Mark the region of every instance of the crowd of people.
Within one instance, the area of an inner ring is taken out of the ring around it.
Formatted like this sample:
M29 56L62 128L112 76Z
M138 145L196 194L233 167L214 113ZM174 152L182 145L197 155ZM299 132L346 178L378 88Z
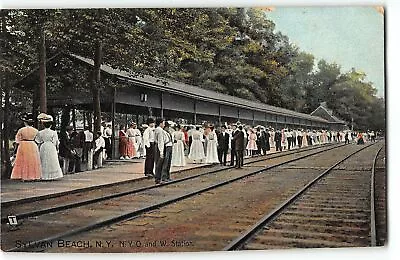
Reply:
M31 113L24 113L20 115L20 120L24 122L24 127L20 128L16 134L14 146L14 154L11 159L13 168L12 167L11 179L18 179L24 181L47 180L54 180L62 178L65 174L81 172L83 164L86 170L91 170L102 166L102 160L105 156L106 140L110 142L110 138L106 139L102 136L105 131L97 132L95 138L88 127L83 131L80 132L74 131L72 126L68 126L58 134L56 131L51 129L54 124L53 117L42 112L38 117L40 131L34 127L35 120ZM111 142L107 145L111 146Z
M242 168L244 156L264 155L272 149L279 151L288 150L299 147L336 142L342 142L349 143L355 141L364 143L366 133L359 133L348 131L336 131L293 129L286 128L278 129L261 126L252 127L243 125L239 123L228 125L227 124L216 127L212 124L206 124L202 126L186 125L180 125L170 121L149 118L147 124L143 124L143 136L141 131L137 130L131 135L125 133L123 128L119 134L121 159L127 159L136 157L145 157L145 176L154 176L156 184L170 181L170 172L171 166L185 166L187 161L193 163L219 164L225 166L229 155L229 165L238 168ZM135 137L130 143L129 139L130 135ZM136 129L136 124L131 124L132 129ZM129 155L131 148L133 152ZM369 131L368 136L372 136Z
M290 150L294 148L334 142L356 143L361 144L367 141L375 141L376 135L373 131L364 132L315 130L282 128L276 129L259 125L254 127L240 123L226 124L216 127L212 124L196 125L182 125L162 119L149 118L139 129L133 121L127 130L124 125L119 128L118 137L118 159L127 160L138 158L145 158L144 174L155 178L156 184L171 181L170 174L171 166L184 167L187 162L197 164L219 164L223 166L229 165L238 168L243 167L243 158L247 156L264 155L272 149L276 151ZM31 114L25 113L19 118L26 124L16 134L16 144L11 179L32 180L55 180L63 177L63 175L101 167L104 159L112 159L112 132L111 125L103 122L100 131L94 135L89 127L85 127L82 131L75 131L70 125L59 133L51 129L53 125L53 118L43 113L38 116L40 124L40 131L33 127L34 119Z

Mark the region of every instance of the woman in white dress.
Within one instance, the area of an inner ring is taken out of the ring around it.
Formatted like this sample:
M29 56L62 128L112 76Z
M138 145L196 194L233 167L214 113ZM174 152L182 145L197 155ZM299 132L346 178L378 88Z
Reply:
M52 180L62 178L63 174L59 163L57 150L58 150L59 141L58 137L57 132L50 129L53 122L53 118L49 115L45 118L41 120L45 128L39 132L36 136L35 140L40 146L39 150L42 170L41 180Z
M287 149L288 142L287 137L287 131L286 129L282 129L281 132L282 136L281 143L282 149L285 150Z
M269 128L269 132L270 136L269 140L270 146L271 149L275 149L275 132L274 128Z
M303 139L302 146L308 146L308 131L307 133L304 129L303 134Z
M190 148L190 152L188 156L189 159L194 161L194 163L197 163L202 161L205 157L203 144L202 140L203 138L203 134L199 131L199 127L196 127L196 130L192 132L192 142Z
M207 136L207 150L205 163L216 164L220 163L219 162L218 155L218 149L217 151L218 143L217 136L214 130L214 128L212 125L210 128L210 131Z
M171 162L172 166L176 166L181 167L186 165L185 155L184 144L185 137L183 132L177 127L175 133L174 131L172 135L174 144L173 143L172 154L172 158Z

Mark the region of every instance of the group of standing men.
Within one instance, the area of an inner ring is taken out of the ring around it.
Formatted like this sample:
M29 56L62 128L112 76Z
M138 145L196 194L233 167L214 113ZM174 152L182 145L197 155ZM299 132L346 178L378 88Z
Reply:
M169 131L169 123L162 119L157 119L156 122L153 118L149 118L147 121L148 126L145 130L143 134L143 142L146 150L145 169L145 176L154 176L156 184L170 181L170 172L172 157L172 150L173 142L172 137Z
M231 148L231 167L235 164L236 168L241 168L243 165L244 152L246 148L245 143L246 139L244 130L242 125L236 126L229 133L226 126L223 126L216 131L213 125L208 125L204 130L197 127L187 131L183 128L177 127L175 132L170 129L170 123L160 118L156 119L150 118L147 121L147 126L143 133L143 143L146 155L144 172L146 176L154 176L156 184L171 181L170 173L171 165L184 166L185 162L184 146L187 142L188 154L187 158L195 163L205 163L226 165L228 152ZM183 163L175 163L181 161Z

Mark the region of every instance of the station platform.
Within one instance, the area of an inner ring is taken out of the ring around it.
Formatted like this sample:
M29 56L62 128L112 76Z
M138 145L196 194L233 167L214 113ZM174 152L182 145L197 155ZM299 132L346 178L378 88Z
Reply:
M61 195L82 190L86 190L110 186L116 183L132 182L132 180L138 180L150 178L144 175L144 159L132 159L130 160L116 160L106 161L102 168L65 175L60 179L52 181L42 181L24 182L17 180L1 180L1 192L0 199L2 204L15 203L32 200L36 198L41 198L52 197L56 195ZM171 167L171 174L184 170L202 167L210 167L210 164L195 164L186 158L188 164L184 167ZM266 153L271 154L276 153L275 148ZM228 154L227 162L230 162L230 155ZM245 156L245 159L249 157Z
M116 183L120 183L149 178L144 175L144 159L134 159L130 160L115 160L105 163L103 167L89 171L85 171L77 173L64 175L61 179L50 181L43 181L23 182L19 180L1 180L1 203L6 203L27 200L37 197L49 197L55 194L62 194L80 190L112 185ZM183 167L171 167L171 174L179 171L201 167L206 167L210 165L206 164L197 164L189 163Z

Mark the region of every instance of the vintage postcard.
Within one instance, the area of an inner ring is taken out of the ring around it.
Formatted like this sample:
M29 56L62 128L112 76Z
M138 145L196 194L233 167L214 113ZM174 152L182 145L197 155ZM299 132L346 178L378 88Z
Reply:
M382 247L388 244L386 153L385 48L385 7L370 5L341 6L295 6L171 8L1 9L1 249L6 252L83 253L137 253L263 250L313 248L351 248Z

